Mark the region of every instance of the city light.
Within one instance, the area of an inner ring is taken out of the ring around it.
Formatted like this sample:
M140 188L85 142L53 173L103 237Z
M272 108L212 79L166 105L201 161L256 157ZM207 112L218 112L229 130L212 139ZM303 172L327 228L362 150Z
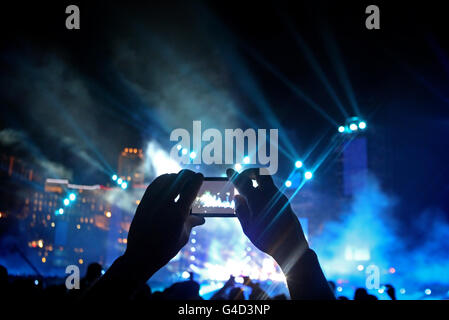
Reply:
M364 129L366 128L366 123L363 121L361 121L358 126L359 128L363 130Z
M292 186L292 182L290 180L286 180L288 181L285 181L285 185L288 189L289 188Z
M118 177L115 173L112 177L112 180L115 181L119 178Z
M63 204L66 206L68 206L70 204L70 200L66 198L66 199L63 200Z
M122 190L123 189L127 189L128 185L127 182L122 182L121 185Z
M74 193L70 193L69 198L70 201L74 201L76 198L76 194Z
M351 131L355 131L359 128L358 127L355 123L350 124L350 127L349 127Z
M245 164L249 164L250 162L250 157L249 156L245 156L243 160L244 165Z
M303 165L302 161L299 160L295 162L295 167L297 168L301 168Z
M313 175L314 174L310 171L306 171L304 175L305 179L308 180L312 179Z
M343 126L339 126L338 128L338 132L343 133L345 131L345 127Z

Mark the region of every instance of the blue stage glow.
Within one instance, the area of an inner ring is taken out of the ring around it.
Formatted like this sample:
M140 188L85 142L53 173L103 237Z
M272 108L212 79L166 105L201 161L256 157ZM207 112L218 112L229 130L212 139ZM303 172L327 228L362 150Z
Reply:
M292 182L290 180L286 180L288 181L285 181L285 185L288 189L289 188L292 186Z
M339 132L342 133L345 131L345 127L343 126L339 126L338 129Z
M115 181L118 179L118 176L114 174L112 177L112 180Z
M70 200L66 198L66 199L63 200L63 204L66 206L68 206L70 204Z
M303 165L302 161L299 160L295 162L295 167L297 168L301 168Z
M127 189L128 185L127 182L122 182L121 185L122 190L123 189Z
M241 171L242 169L242 165L238 163L234 165L234 167L237 172Z
M358 126L359 128L363 130L364 129L366 128L366 123L363 121L361 121Z
M245 164L249 164L250 162L250 157L249 156L245 156L243 160L244 165Z
M74 201L76 198L76 194L74 193L70 193L69 195L69 199L70 201Z
M310 171L306 171L304 175L305 179L309 180L312 179L313 175L314 174Z

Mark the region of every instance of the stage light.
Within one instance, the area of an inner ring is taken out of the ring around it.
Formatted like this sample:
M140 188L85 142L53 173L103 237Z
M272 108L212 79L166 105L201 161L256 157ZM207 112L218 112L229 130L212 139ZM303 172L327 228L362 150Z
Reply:
M403 288L401 288L400 291L401 294L405 294L406 292L407 291Z
M36 286L40 283L39 282L38 280L35 280L34 283Z
M244 165L245 164L249 164L250 162L250 157L249 156L245 156L243 160Z
M304 175L305 179L309 180L312 179L313 175L314 174L310 171L306 171Z
M396 271L397 270L393 267L390 267L389 269L389 273L394 274Z
M186 271L185 270L182 274L182 278L187 279L190 277L190 273Z
M196 157L196 152L194 151L193 150L190 154L190 158L193 159L197 158Z
M358 127L355 123L351 123L349 127L351 131L355 131L359 128Z
M242 169L242 165L238 163L234 165L234 167L237 172L241 171Z
M70 193L69 195L69 199L70 201L74 201L76 198L76 194L74 193Z
M114 174L112 177L112 180L115 181L118 179L118 176Z
M194 244L196 243L196 239L192 238L194 239L191 239L191 243Z
M338 129L339 132L342 133L345 131L345 127L343 126L339 126Z
M181 145L177 145L177 150L181 150L182 148L182 146Z
M364 266L362 265L358 265L357 268L357 270L362 271L364 270Z
M123 182L121 185L122 190L123 189L127 189L128 185L127 182Z
M289 188L292 186L292 182L290 180L286 180L288 181L285 181L285 185L288 189Z
M181 152L183 154L181 155L186 155L188 152L189 151L185 148L183 148Z
M363 130L364 129L366 128L366 122L362 121L360 122L359 123L358 127Z
M295 162L295 167L297 168L301 168L303 165L302 161L299 160Z
M431 293L431 289L427 288L426 290L425 288L425 293L426 295L430 295Z
M66 206L68 206L70 204L70 200L66 198L66 199L63 200L63 204Z
M378 291L380 294L384 293L384 289L383 288L379 288L381 289L378 289Z
M63 208L59 208L58 212L60 215L64 214L64 209Z
M121 185L123 181L120 177L117 181L117 184Z
M343 290L344 289L340 286L338 286L337 289L338 292L342 292Z

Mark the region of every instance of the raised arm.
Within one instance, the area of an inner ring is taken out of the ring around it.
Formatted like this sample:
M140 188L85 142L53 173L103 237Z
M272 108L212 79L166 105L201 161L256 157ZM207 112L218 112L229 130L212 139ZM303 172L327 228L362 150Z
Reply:
M335 299L321 269L315 252L310 249L298 219L292 210L287 198L276 187L270 175L259 175L259 169L248 169L239 174L232 169L228 169L227 174L234 184L240 194L235 197L236 205L236 213L241 224L244 232L257 248L273 257L280 266L286 277L289 290L292 299ZM253 187L252 179L257 181L257 187Z

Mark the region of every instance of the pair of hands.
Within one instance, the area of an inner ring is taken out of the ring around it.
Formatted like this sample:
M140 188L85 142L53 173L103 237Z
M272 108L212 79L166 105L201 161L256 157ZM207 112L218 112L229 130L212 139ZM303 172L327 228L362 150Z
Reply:
M190 215L190 208L195 199L204 179L203 175L189 170L183 170L176 174L165 174L155 179L147 189L138 207L129 231L127 248L123 258L143 272L147 278L170 261L188 241L192 228L205 222L204 218ZM270 175L259 175L258 169L248 169L239 174L232 169L228 169L227 174L240 194L235 197L236 213L244 232L257 248L273 257L281 266L287 263L292 251L309 248L305 238L299 221L291 209L287 199L276 187ZM255 189L252 180L256 180L258 185Z

